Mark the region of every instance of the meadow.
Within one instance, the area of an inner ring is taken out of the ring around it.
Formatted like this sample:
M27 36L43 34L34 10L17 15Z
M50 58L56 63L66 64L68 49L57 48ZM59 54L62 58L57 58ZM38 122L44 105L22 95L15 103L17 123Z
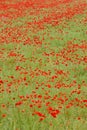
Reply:
M0 0L0 130L87 130L87 0L30 0Z

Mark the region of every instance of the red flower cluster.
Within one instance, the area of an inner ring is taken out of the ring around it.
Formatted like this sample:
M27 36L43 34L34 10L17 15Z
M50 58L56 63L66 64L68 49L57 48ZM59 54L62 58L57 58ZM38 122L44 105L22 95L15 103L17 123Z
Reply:
M23 104L23 102L21 101L19 101L15 103L15 106L19 106Z
M49 113L52 117L56 118L57 116L60 112L58 109L53 109L52 107L48 107L47 109Z
M40 118L39 122L40 121L41 121L45 119L46 118L45 114L42 113L38 111L35 111L34 114L38 115Z

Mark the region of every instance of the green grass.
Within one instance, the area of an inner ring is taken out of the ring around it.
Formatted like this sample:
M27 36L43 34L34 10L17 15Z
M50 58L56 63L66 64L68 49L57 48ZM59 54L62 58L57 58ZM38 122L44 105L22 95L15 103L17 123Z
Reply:
M27 29L26 21L33 18L32 15L28 17L26 13L26 16L12 21L12 28L18 27L20 34L21 32L20 39L23 41L19 44L13 42L0 44L0 49L3 54L0 58L0 82L3 81L3 83L0 83L0 130L87 130L87 102L83 104L83 100L87 100L87 92L86 94L87 86L87 72L86 74L87 69L87 58L84 62L84 57L87 57L87 49L86 42L87 42L86 31L87 26L82 22L80 23L86 14L77 15L70 19L64 19L58 26L53 26L48 24L44 24L45 29L43 30L38 29L37 24L31 28ZM60 111L56 118L49 113L47 109L49 106L56 110ZM46 117L44 120L40 121L41 116L40 118L37 114L33 115L35 110L36 111L43 113ZM34 41L35 36L39 37L39 40L42 41L42 45L36 45ZM23 45L24 42L29 36L33 44L29 45ZM8 56L12 50L15 54L16 52L16 56ZM10 28L10 25L3 25L2 29L7 27ZM6 35L9 33L4 33L3 35L7 36L9 39L13 38ZM12 34L16 36L17 32L13 30ZM86 47L86 48L81 48L82 42ZM17 106L16 103L20 101L23 102ZM66 108L70 103L72 104L70 108ZM46 11L51 10L47 8L44 12ZM47 86L50 83L51 87ZM50 105L46 106L47 102ZM19 66L18 70L15 69ZM20 28L21 25L24 28ZM36 32L33 32L34 28ZM34 107L30 107L31 104ZM38 18L39 15L35 17ZM73 43L68 43L71 41ZM76 44L78 45L76 49ZM44 36L44 40L42 40ZM6 114L6 118L5 115L2 114ZM13 78L10 77L13 76ZM5 106L2 105L5 104Z

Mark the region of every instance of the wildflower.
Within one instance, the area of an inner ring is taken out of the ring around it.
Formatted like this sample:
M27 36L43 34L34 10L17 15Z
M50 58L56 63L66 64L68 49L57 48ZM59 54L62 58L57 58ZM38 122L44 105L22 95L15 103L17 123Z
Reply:
M19 101L15 103L15 106L19 106L23 104L23 102L21 101Z
M87 103L87 100L83 100L84 103Z
M41 117L45 117L45 115L40 112L36 111L35 110L35 114Z
M78 121L79 120L82 118L78 117Z
M49 84L46 85L48 86L46 87L51 88L51 85Z
M57 117L57 115L61 112L58 110L54 110L49 113L55 118Z
M38 120L40 121L44 120L44 117L42 117Z
M5 108L7 106L4 104L2 104L2 108Z
M4 119L7 115L6 114L2 114L2 116Z
M3 82L4 81L0 80L0 84L3 84Z
M55 109L51 108L53 107L48 107L47 109L49 113L50 115L51 113L51 117L52 115L55 119L57 116L60 112L59 110Z

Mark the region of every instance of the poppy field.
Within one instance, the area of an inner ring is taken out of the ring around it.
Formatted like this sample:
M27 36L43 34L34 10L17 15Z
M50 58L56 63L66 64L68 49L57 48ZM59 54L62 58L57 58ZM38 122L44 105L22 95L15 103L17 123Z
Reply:
M85 0L21 0L0 0L0 130L87 130L87 1Z

